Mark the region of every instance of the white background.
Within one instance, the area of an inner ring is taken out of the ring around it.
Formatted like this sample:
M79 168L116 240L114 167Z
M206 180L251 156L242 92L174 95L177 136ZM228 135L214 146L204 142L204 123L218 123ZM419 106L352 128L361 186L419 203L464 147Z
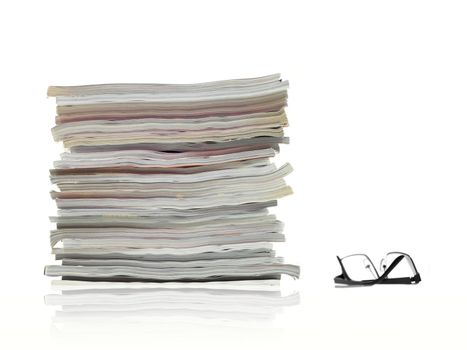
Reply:
M0 6L1 152L1 243L0 348L141 348L159 346L181 348L379 348L466 348L464 335L467 318L466 248L467 171L466 162L467 25L465 1L232 1L160 1L3 1ZM272 324L252 327L217 324L160 324L116 329L91 335L78 332L65 336L57 335L51 323L54 309L44 305L43 296L50 292L50 280L43 276L43 266L53 261L48 243L49 217L55 210L49 195L48 171L61 148L53 142L50 129L54 124L54 100L45 98L47 86L118 82L190 83L222 79L259 76L279 72L290 82L288 115L291 144L283 147L278 162L290 161L296 170L288 180L296 194L280 202L279 216L286 224L287 242L279 249L288 262L301 264L302 278L291 286L300 292L301 305L284 309ZM424 280L418 286L377 286L369 288L335 289L332 278L340 272L334 255L365 252L376 260L390 250L402 250L412 255Z

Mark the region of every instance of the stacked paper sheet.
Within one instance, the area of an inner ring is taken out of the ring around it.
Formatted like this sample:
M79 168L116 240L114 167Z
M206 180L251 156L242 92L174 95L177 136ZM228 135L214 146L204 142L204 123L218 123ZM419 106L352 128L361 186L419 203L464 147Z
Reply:
M57 107L56 125L52 130L55 141L63 142L66 149L51 171L51 180L56 188L52 193L58 208L58 215L51 218L57 228L51 232L51 244L56 258L62 261L61 265L46 266L45 274L71 280L106 281L200 281L266 279L278 279L284 273L298 278L299 266L287 264L273 252L272 242L284 242L283 225L268 210L278 199L292 193L283 178L292 171L288 163L278 168L270 160L279 149L279 144L287 142L283 129L288 124L285 112L288 82L281 80L279 74L266 77L184 85L150 84L115 84L50 87L47 95L56 97Z

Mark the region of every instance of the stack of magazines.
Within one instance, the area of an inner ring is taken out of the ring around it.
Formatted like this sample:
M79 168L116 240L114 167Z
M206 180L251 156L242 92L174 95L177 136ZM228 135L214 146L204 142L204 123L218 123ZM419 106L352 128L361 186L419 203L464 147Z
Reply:
M282 274L299 277L299 266L284 263L282 258L276 256L272 243L284 241L283 225L267 208L277 205L277 199L293 193L283 179L293 170L289 164L278 167L270 160L279 150L279 144L288 142L283 129L288 124L285 112L288 82L275 75L265 77L194 84L111 84L76 86L50 86L47 94L56 98L57 108L56 125L52 130L54 139L63 143L66 149L50 172L52 182L55 187L51 194L58 207L58 214L50 219L57 225L50 235L52 251L61 264L46 266L45 273L49 276L60 276L64 280L138 282L267 280L280 279Z

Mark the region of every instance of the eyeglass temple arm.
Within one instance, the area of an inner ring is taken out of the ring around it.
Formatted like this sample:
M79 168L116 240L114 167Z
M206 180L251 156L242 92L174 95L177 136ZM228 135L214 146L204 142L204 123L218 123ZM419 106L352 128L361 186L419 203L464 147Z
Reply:
M392 253L387 253L389 254L394 253L392 254L397 254L404 255L407 259L412 270L415 278L415 276L419 275L418 271L414 262L410 255L407 254L402 252L390 252Z
M412 277L391 278L387 278L380 282L382 284L406 284L419 283L421 280L421 278L419 274L417 272L416 275Z
M411 257L406 254L402 254L397 257L384 273L381 277L381 281L376 283L389 284L406 284L419 283L421 280L420 274L419 274ZM415 275L412 277L386 278L389 274L404 258L409 258L414 268Z
M388 277L388 276L391 272L405 257L405 255L399 255L391 264L381 276L381 277L376 280L375 279L375 284L377 283L388 284L406 284L417 283L421 281L421 279L419 274L417 271L414 277L389 278Z

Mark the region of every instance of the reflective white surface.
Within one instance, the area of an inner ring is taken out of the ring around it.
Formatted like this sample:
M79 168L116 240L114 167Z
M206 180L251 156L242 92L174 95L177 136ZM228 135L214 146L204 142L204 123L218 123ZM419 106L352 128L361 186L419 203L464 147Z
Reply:
M46 347L52 349L123 349L136 346L143 349L157 347L207 349L232 349L258 347L273 349L293 348L306 349L315 346L327 349L346 347L372 349L375 343L384 341L377 348L390 349L398 346L403 338L405 348L460 348L458 334L462 334L467 317L467 303L464 291L452 292L448 287L433 289L429 281L426 286L382 286L342 289L333 287L330 282L326 288L310 288L291 281L301 291L284 291L286 284L279 290L246 290L192 288L104 288L60 290L47 284L45 298L32 289L18 291L2 298L1 305L4 317L1 324L2 342L14 348ZM365 343L358 345L363 336Z
M245 326L257 324L269 324L287 307L299 305L299 292L294 292L288 295L282 295L278 286L260 285L254 284L250 287L246 284L228 283L224 285L209 286L209 284L195 286L181 283L170 286L157 287L153 286L127 288L123 285L117 287L109 286L97 288L91 283L80 284L79 289L67 288L56 293L45 295L45 304L55 308L55 313L52 320L52 327L60 332L75 332L79 329L84 330L123 326L136 323L143 326L148 323L165 325L182 323L207 324L215 325L219 323L231 326Z

